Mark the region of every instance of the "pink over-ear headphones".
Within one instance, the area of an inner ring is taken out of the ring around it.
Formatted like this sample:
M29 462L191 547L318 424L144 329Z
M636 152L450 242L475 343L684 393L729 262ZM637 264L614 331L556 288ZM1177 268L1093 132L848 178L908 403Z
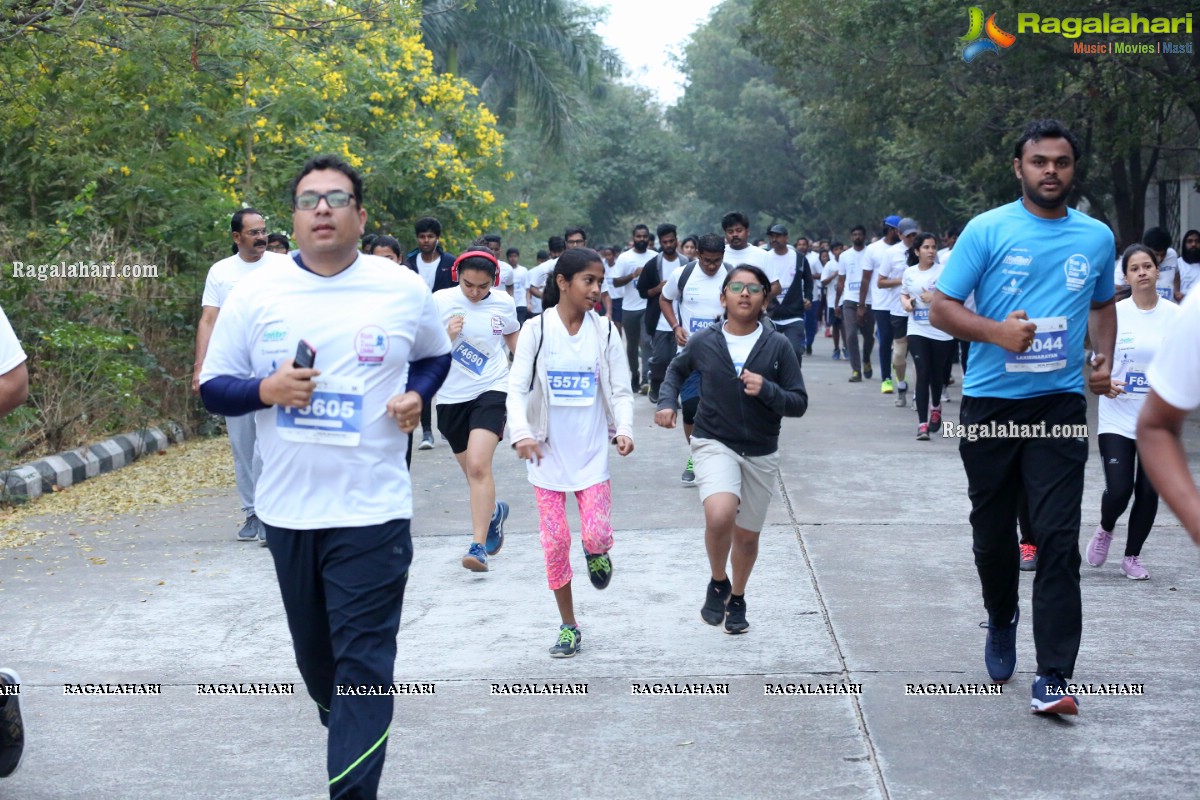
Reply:
M495 265L495 286L500 286L500 269L498 260L494 254L489 250L468 250L459 255L453 263L451 271L451 278L456 284L458 281L458 270L460 263L469 258L480 257L488 260Z

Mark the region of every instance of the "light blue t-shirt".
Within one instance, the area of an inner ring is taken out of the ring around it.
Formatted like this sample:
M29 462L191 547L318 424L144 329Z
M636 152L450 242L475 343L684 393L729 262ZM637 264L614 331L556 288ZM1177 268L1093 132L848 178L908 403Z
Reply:
M1112 265L1115 257L1114 237L1107 225L1071 208L1065 218L1046 220L1031 214L1019 200L977 216L966 226L937 285L942 294L964 301L973 290L979 315L1001 322L1011 311L1024 310L1030 320L1039 322L1033 347L1021 354L1010 353L995 344L972 342L963 390L966 396L1020 399L1062 392L1084 393L1082 370L1090 303L1110 300L1115 292Z

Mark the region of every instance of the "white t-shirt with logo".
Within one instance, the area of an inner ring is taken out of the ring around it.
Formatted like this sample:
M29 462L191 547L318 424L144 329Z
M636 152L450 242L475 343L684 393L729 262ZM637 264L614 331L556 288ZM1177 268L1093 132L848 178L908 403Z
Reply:
M526 306L527 302L527 290L529 278L529 269L523 266L519 265L513 269L513 292L512 296L514 301L515 306L520 307Z
M202 306L221 308L233 287L243 279L262 266L273 263L295 264L287 255L266 251L257 262L245 262L238 253L214 263L209 269L202 298Z
M618 256L612 271L613 278L623 278L633 274L652 259L657 257L658 253L652 249L648 248L644 253L638 253L632 249L624 251ZM637 277L620 287L613 287L613 293L623 291L622 311L640 311L645 310L647 302L646 298L641 297L636 288Z
M244 278L229 295L215 325L200 378L202 384L218 376L261 379L270 376L279 364L293 356L302 338L316 349L316 392L308 409L272 407L255 412L257 442L264 466L256 488L256 514L269 525L298 530L367 526L412 517L411 483L403 455L409 438L387 414L387 400L405 391L411 361L447 354L451 345L432 296L419 276L382 257L363 255L336 276L324 277L301 268L290 259L265 265Z
M898 242L884 252L880 261L881 267L877 269L872 278L872 286L877 292L875 300L872 305L875 311L887 310L894 316L906 316L900 298L901 286L883 288L879 287L878 282L881 277L891 280L896 279L902 279L907 266L907 249L903 242Z
M786 254L781 256L772 249L766 251L766 266L764 270L772 282L778 281L781 288L779 299L781 300L786 295L796 278L797 266L797 251L789 245ZM803 324L803 317L793 317L786 319L772 319L776 327L799 323Z
M1147 373L1148 379L1155 392L1171 406L1189 412L1200 406L1200 291L1188 295L1178 309L1171 327L1170 335L1162 341Z
M693 333L708 327L723 316L724 310L720 303L721 289L727 273L722 267L712 276L706 275L701 266L697 263L684 287L682 300L677 304L680 318L678 321L690 337ZM675 270L663 289L663 296L673 303L680 299L679 282L685 268L681 267Z
M868 245L864 248L863 272L870 270L872 273L867 293L867 304L877 309L881 291L878 287L877 280L880 271L886 264L888 256L886 254L890 247L882 238Z
M849 301L858 303L859 293L861 285L863 268L866 261L866 248L861 251L849 248L842 253L837 265L838 276L846 276L841 300L843 303Z
M734 367L735 373L740 376L750 353L754 345L761 336L764 328L760 322L752 333L741 335L736 335L729 332L726 321L722 326L722 330Z
M26 356L14 331L4 311L0 307L0 376L7 374L26 360Z
M920 299L922 294L933 291L944 268L943 264L935 263L930 269L922 271L919 266L913 265L905 269L901 291L912 299L914 310L913 314L908 316L907 335L916 335L939 341L950 341L954 337L929 323L929 304Z
M542 457L540 464L527 462L528 481L536 487L557 491L578 491L606 481L610 477L608 461L609 437L603 403L600 399L599 374L603 357L602 348L595 326L586 317L575 336L570 336L557 310L553 307L544 316L544 336L538 364L544 364L550 383L547 438L541 445Z
M504 335L517 332L520 327L517 320L515 302L504 290L492 287L487 296L478 303L472 303L459 285L440 290L433 295L443 327L447 327L453 316L462 315L464 320L462 331L451 343L451 368L437 394L437 402L448 404L469 402L487 391L507 392L509 366Z
M1160 299L1152 310L1139 310L1132 297L1116 303L1117 330L1112 379L1124 382L1123 393L1116 398L1100 397L1098 413L1098 433L1113 433L1135 440L1137 418L1151 385L1147 377L1149 367L1166 338L1175 336L1175 324L1181 312L1179 305Z

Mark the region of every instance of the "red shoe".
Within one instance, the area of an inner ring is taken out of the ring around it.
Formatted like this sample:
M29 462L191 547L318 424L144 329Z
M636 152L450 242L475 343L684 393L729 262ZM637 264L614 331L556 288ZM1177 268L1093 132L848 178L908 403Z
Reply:
M1037 564L1037 547L1033 544L1022 543L1019 545L1020 551L1020 571L1035 571Z

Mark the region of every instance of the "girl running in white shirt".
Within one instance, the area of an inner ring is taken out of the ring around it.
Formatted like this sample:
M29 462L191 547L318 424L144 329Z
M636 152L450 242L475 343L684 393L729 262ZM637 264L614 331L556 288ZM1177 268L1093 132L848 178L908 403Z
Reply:
M599 253L583 247L564 251L545 285L542 316L524 323L510 375L507 405L512 441L519 457L527 461L529 481L534 485L540 520L540 534L549 584L561 615L560 631L549 655L558 658L572 657L580 649L581 635L574 613L570 559L571 536L565 512L566 492L574 492L579 506L583 544L590 578L596 589L606 588L612 576L611 490L607 448L611 440L622 457L632 452L633 393L625 346L611 321L594 313L606 273Z
M929 306L943 267L937 260L937 241L932 233L918 233L908 255L908 266L902 277L901 302L904 309L909 315L907 331L909 342L908 348L913 357L917 372L915 399L918 417L917 440L928 441L931 433L936 433L941 427L941 402L944 380L948 365L953 356L955 345L953 337L929 323ZM903 407L903 390L901 390L896 405Z
M1132 296L1117 303L1117 334L1111 388L1099 401L1098 443L1107 485L1101 500L1101 521L1087 547L1086 558L1091 567L1099 567L1105 563L1116 523L1133 497L1133 505L1129 518L1129 530L1121 571L1132 580L1147 580L1150 574L1140 563L1141 550L1155 521L1158 504L1158 494L1145 473L1137 451L1136 432L1138 415L1149 392L1147 368L1178 317L1179 307L1159 296L1156 287L1159 277L1158 259L1147 246L1135 244L1127 248L1121 261L1126 282L1132 287Z

